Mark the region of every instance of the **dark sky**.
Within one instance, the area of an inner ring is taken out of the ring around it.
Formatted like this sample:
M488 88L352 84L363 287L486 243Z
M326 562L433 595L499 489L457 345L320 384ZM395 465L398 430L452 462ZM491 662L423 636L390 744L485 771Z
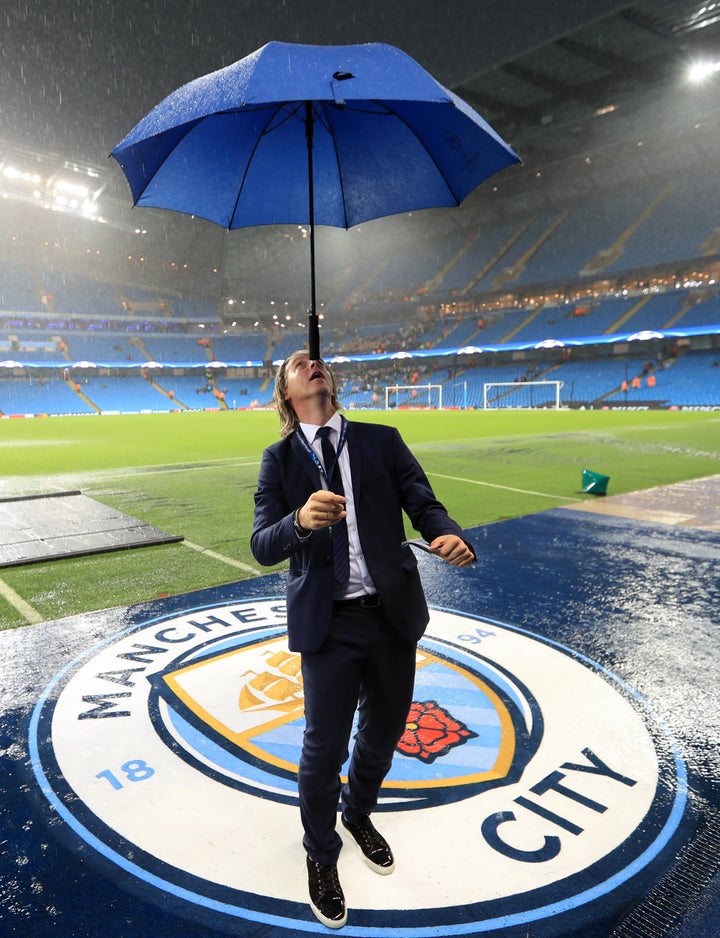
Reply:
M332 44L377 41L395 44L413 56L443 84L450 87L530 48L541 45L570 27L603 15L624 4L618 0L417 0L392 3L387 0L326 0L108 0L3 0L0 16L0 141L47 150L68 157L102 163L111 149L150 108L184 82L232 63L271 40Z

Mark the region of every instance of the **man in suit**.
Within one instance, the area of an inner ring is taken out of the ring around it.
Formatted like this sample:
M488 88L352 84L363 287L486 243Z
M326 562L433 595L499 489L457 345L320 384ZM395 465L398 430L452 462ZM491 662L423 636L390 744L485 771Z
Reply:
M394 870L393 852L369 818L405 727L413 691L417 643L426 628L429 616L414 554L404 542L403 510L439 558L463 568L476 559L460 528L435 497L427 477L395 428L347 421L340 413L335 376L326 364L301 351L286 358L276 374L275 399L281 419L281 440L264 450L258 481L251 546L255 557L264 566L289 560L287 611L289 650L301 652L306 724L298 780L311 909L322 924L340 929L348 918L336 867L342 841L336 829L338 801L342 804L342 825L358 846L367 865L382 875ZM341 786L339 771L347 757L355 710L360 718L347 783Z

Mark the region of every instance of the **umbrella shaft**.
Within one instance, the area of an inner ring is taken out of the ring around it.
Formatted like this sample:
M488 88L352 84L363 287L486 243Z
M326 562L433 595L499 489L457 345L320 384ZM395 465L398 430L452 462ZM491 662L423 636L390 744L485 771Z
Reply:
M308 187L310 239L311 296L311 302L308 321L308 346L310 359L315 360L320 357L319 348L319 327L316 309L315 245L314 200L313 145L313 139L314 129L313 124L312 101L305 101L305 123L308 154Z

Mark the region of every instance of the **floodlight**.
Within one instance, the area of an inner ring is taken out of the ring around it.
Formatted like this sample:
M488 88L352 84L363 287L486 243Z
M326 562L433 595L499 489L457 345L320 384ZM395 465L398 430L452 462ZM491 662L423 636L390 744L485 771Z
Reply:
M690 81L697 84L701 83L720 70L720 61L705 60L697 62L690 66L688 72L688 76Z
M68 195L69 196L75 196L81 198L87 198L89 194L89 190L87 186L63 179L57 179L53 185L55 190Z

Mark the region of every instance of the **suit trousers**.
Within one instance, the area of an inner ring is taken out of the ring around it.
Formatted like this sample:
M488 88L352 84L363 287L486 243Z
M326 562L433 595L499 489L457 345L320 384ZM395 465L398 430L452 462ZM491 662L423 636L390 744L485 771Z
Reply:
M354 823L372 812L377 803L380 787L390 768L397 743L405 731L414 686L416 646L397 635L381 606L368 608L336 601L329 636L317 652L302 654L306 728L299 767L298 784L304 846L310 859L325 864L336 864L342 843L336 827L338 805L341 801L346 820ZM340 771L348 756L350 738L356 709L359 721L346 783L341 782Z

